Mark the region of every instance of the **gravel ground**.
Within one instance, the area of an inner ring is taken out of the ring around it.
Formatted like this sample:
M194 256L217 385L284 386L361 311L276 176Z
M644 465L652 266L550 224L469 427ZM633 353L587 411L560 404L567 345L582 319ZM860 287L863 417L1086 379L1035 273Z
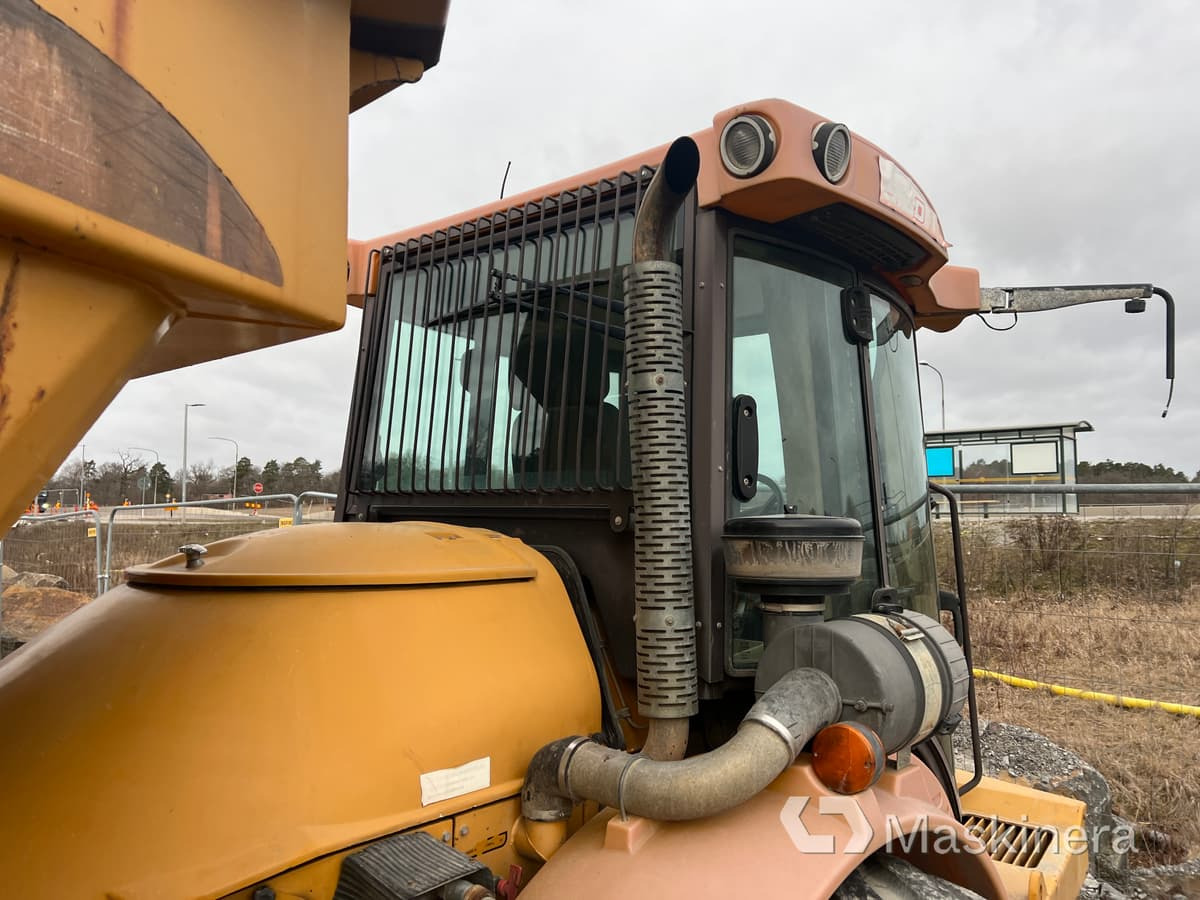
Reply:
M982 755L985 775L1019 779L1036 788L1074 797L1088 803L1087 827L1092 830L1126 823L1112 815L1110 791L1104 777L1077 755L1055 744L1043 736L1025 728L980 720ZM1200 858L1177 865L1152 868L1128 868L1126 856L1110 848L1092 856L1093 874L1089 876L1080 895L1081 900L1185 900L1200 898ZM963 726L953 735L957 766L972 770L969 730Z

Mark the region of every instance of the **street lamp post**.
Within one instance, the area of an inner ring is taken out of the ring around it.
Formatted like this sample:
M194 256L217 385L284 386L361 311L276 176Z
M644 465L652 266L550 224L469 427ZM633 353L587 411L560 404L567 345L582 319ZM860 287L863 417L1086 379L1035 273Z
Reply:
M928 362L920 361L919 366L928 368L934 371L939 378L940 390L941 431L945 433L945 403L944 380L941 371Z
M160 465L160 458L158 452L150 448L138 447L131 447L128 449L152 453L155 457L156 461L153 479L153 486L152 503L157 504L157 472ZM144 496L143 501L144 504Z
M187 503L187 482L188 478L187 463L188 439L188 419L189 409L195 407L201 407L207 405L204 403L183 403L184 413L183 438L183 471L181 479L181 503Z
M83 506L86 469L86 445L81 443L81 463L78 500L77 506Z
M234 445L234 461L231 498L237 498L236 484L237 486L237 469L240 458L240 455L237 441L231 438L215 436L210 436L210 439L228 442Z

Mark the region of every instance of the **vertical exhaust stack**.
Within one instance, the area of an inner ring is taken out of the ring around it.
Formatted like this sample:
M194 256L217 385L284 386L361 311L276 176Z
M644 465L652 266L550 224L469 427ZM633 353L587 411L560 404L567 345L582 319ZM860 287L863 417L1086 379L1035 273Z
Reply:
M755 796L786 768L819 729L839 719L843 706L839 689L829 675L815 669L793 670L771 685L748 712L734 737L713 751L684 759L690 717L698 711L698 693L683 358L682 271L669 259L671 226L699 171L699 153L694 141L686 137L675 140L647 189L635 226L633 263L625 270L625 378L629 412L635 510L635 587L639 711L649 719L649 734L640 754L629 754L605 746L588 737L567 737L543 747L532 758L522 791L521 843L541 860L548 859L566 837L566 828L543 828L539 823L564 823L580 798L592 799L631 815L671 821L688 820L719 814Z
M628 405L635 518L635 564L636 644L639 712L651 721L644 754L656 760L682 759L686 748L689 719L698 709L692 543L683 345L682 268L670 260L672 227L682 203L694 186L699 168L699 151L692 138L682 137L673 142L648 187L637 216L633 241L633 262L624 270L625 332L625 388Z

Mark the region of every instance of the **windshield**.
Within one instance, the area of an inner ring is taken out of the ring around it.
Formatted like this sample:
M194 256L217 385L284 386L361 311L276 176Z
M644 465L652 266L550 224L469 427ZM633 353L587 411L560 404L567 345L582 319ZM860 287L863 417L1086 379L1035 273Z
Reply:
M936 591L912 325L900 309L878 295L872 298L874 341L862 348L848 341L842 321L842 289L857 283L855 272L795 250L747 238L735 238L732 277L730 398L749 394L757 405L759 477L754 498L744 502L729 494L730 516L770 515L783 512L850 517L861 522L865 538L862 577L848 595L830 598L826 615L841 616L869 610L872 593L882 585L875 532L877 503L872 495L863 389L863 353L869 375L882 487L881 508L890 586L898 588L905 604L936 615ZM761 651L761 621L757 596L735 593L731 632L734 668L752 665Z

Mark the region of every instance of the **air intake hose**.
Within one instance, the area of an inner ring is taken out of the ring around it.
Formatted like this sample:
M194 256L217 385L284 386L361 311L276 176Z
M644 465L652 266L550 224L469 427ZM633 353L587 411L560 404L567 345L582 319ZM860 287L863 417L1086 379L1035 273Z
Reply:
M821 728L838 720L842 709L841 695L830 677L815 669L796 669L784 676L767 690L746 715L734 737L713 751L679 761L659 761L618 751L585 738L564 739L546 746L536 754L528 770L522 796L522 814L531 821L556 821L569 818L576 798L594 799L627 814L668 821L691 820L721 813L754 797L790 765L803 747Z

